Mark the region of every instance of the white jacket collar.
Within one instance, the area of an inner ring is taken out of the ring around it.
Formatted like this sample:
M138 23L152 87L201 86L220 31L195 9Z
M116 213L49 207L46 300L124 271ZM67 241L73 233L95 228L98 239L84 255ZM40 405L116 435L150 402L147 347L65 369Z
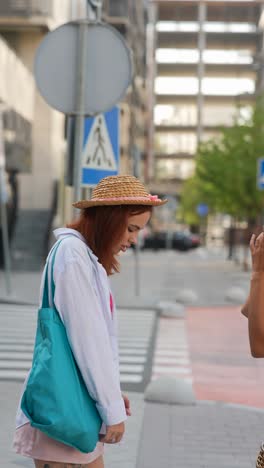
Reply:
M57 241L58 240L64 238L68 236L74 236L78 238L85 243L91 255L98 261L98 257L95 255L91 249L87 244L83 235L76 230L74 229L63 227L62 228L58 228L53 231L53 233Z

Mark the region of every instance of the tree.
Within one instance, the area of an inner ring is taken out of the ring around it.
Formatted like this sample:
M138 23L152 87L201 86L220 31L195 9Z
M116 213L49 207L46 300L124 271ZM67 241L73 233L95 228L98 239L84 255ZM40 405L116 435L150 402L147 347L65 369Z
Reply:
M262 192L257 189L256 178L258 158L264 156L264 114L263 97L260 97L253 109L251 117L241 121L241 115L231 128L223 129L217 139L212 139L200 145L197 154L195 175L191 180L187 181L182 196L182 209L185 216L189 217L191 212L193 213L198 203L203 202L207 203L211 212L220 212L229 214L240 219L244 218L249 219L255 218L263 212L264 200Z

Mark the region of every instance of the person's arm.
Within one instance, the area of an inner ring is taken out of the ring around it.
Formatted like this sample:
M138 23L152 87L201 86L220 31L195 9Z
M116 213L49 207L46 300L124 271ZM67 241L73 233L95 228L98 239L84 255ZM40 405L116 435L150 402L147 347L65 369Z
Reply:
M79 257L77 261L69 261L62 272L55 272L55 304L64 323L72 350L89 392L95 403L104 423L108 426L116 425L126 420L126 411L120 388L120 383L116 372L109 335L99 300L96 294L92 279L92 267L88 255L84 258Z
M250 247L252 258L252 274L249 299L248 312L248 324L249 340L252 357L264 357L264 234L262 233L257 237L253 235L250 242Z
M252 274L250 290L250 298L248 320L249 339L252 357L264 357L264 272L256 272Z
M249 315L249 313L250 299L250 295L249 295L244 305L242 306L241 311L242 315L244 315L247 319Z

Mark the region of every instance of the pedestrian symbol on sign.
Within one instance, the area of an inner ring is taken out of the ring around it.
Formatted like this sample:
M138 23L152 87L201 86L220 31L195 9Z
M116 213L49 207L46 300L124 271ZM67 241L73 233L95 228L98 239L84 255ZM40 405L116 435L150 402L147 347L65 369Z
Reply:
M100 115L95 118L83 152L83 167L98 169L117 170L117 165L112 146L108 133L104 117L103 115Z
M113 109L97 116L86 118L84 126L84 136L82 158L82 187L94 187L103 178L107 176L112 176L118 174L119 168L119 111L118 107L114 107Z

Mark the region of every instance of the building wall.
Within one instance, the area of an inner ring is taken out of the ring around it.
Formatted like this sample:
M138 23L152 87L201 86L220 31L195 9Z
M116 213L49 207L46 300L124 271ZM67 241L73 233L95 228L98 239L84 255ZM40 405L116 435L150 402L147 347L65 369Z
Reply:
M49 106L45 102L36 88L34 95L34 106L32 132L32 165L30 173L26 174L20 174L20 205L21 209L33 210L40 209L49 209L51 204L53 184L54 180L59 178L61 169L62 159L64 155L62 149L64 146L64 115L54 110ZM17 52L29 70L33 73L33 69L34 59L37 48L44 37L43 33L32 32L28 31L20 34L19 40L17 40Z
M9 106L13 107L23 116L30 120L32 127L31 158L31 166L29 171L19 174L20 192L20 208L28 210L48 210L51 205L55 180L63 181L63 173L66 144L64 132L65 116L49 107L43 99L38 91L34 81L34 62L36 51L41 41L49 31L72 19L85 16L86 6L85 0L52 0L47 3L39 3L42 14L36 15L32 2L27 3L31 14L19 16L15 14L11 4L9 8L0 8L0 37L3 37L10 54L16 56L24 64L23 73L12 73L8 68L7 64L3 65L6 75L0 78L0 98L2 87L9 87ZM1 59L1 44L0 40L0 61Z

